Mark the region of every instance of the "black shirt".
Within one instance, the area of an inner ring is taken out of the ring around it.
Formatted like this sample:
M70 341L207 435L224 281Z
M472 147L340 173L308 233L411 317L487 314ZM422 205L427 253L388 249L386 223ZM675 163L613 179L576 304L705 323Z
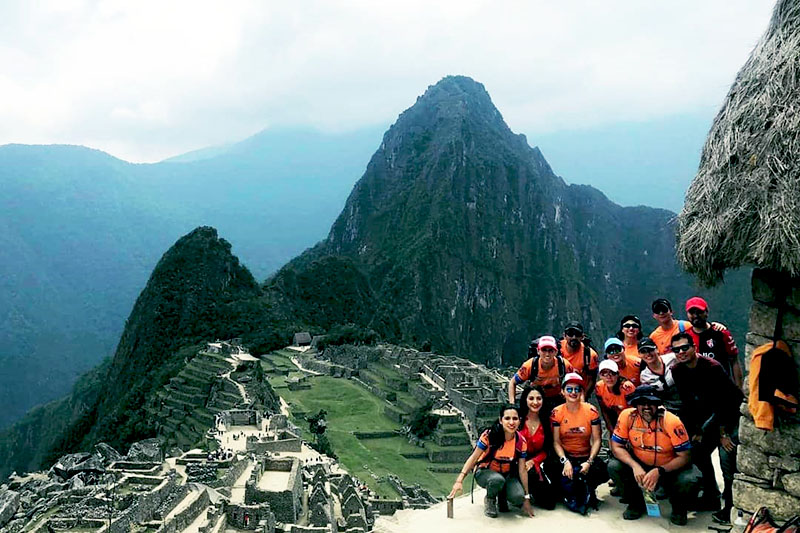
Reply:
M689 368L685 363L677 363L671 371L682 402L680 416L691 436L702 432L702 427L713 417L712 423L716 426L723 426L728 432L732 432L738 422L740 405L745 397L718 361L698 355L696 368Z

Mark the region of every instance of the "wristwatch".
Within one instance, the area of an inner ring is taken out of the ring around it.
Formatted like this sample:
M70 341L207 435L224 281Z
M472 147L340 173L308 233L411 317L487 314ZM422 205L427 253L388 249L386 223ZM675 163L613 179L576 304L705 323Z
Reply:
M524 496L524 500L530 500L530 494L525 494Z
M561 464L566 464L568 460L566 456L562 456L559 460Z

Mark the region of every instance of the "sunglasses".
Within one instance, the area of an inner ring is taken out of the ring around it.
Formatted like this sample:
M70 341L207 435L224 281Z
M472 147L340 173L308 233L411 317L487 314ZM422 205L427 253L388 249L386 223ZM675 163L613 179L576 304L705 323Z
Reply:
M674 346L671 349L673 353L681 353L688 352L693 346L688 344L684 344L686 345Z
M687 313L692 314L700 314L705 312L705 310L698 308L691 308L687 310Z
M575 386L569 386L565 387L565 392L571 394L576 394L581 392L581 387Z
M606 352L607 355L614 355L622 353L623 349L618 347L616 348L609 348Z
M653 309L653 312L656 314L664 314L668 312L670 310L666 307L657 307Z
M639 329L640 327L640 325L635 323L625 323L627 324L623 324L622 327L624 329L634 329L632 328Z
M575 329L567 329L569 330L565 330L565 335L571 337L577 337L582 336L583 333L579 330Z

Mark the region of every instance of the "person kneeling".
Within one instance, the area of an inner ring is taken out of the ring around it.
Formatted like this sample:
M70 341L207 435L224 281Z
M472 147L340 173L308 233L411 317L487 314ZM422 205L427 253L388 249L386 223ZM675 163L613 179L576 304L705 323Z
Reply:
M671 523L684 526L687 522L687 506L690 498L697 492L700 476L699 470L691 464L689 455L690 443L686 429L679 418L661 407L662 401L657 389L652 386L641 386L627 397L631 407L621 413L611 437L611 450L614 456L608 466L610 476L623 491L628 507L622 517L627 520L639 519L645 512L646 507L643 491L651 492L661 485L667 491L672 506Z
M600 414L596 408L583 400L584 382L578 373L568 373L563 379L562 392L567 401L553 410L551 416L554 450L562 466L561 487L566 505L571 510L585 515L591 507L597 507L598 501L595 495L595 488L606 481L608 477L605 463L597 457L601 447L601 437Z
M506 404L501 409L499 417L490 428L482 433L473 452L465 463L447 499L452 499L457 493L462 491L462 482L467 473L477 466L474 472L474 479L482 487L486 488L485 507L484 515L493 518L498 517L498 496L504 502L509 502L520 507L531 517L535 516L529 500L528 472L525 464L527 443L522 435L518 432L520 425L519 408L513 404Z

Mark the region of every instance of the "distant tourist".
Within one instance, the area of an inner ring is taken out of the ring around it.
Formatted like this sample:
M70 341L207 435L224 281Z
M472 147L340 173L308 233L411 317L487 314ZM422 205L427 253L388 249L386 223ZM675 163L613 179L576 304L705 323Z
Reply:
M462 485L464 477L474 469L474 478L478 484L486 489L485 506L484 515L493 518L498 517L498 497L505 505L509 502L522 508L530 517L535 515L530 503L528 476L525 462L527 444L519 431L520 423L519 408L513 404L507 404L502 407L498 418L490 428L483 432L477 442L474 450L463 466L447 498L452 498L463 489Z
M591 395L596 381L597 370L599 363L598 354L589 345L588 340L585 336L583 326L578 322L569 322L564 329L564 338L559 342L560 353L572 366L575 372L579 373L583 378L586 384L585 388L587 397Z
M643 337L641 320L636 315L626 315L620 322L620 327L616 337L623 341L624 352L628 356L638 358L638 341Z
M605 357L610 360L614 361L618 367L619 374L631 381L637 387L640 383L641 361L638 357L631 356L625 353L625 347L623 341L615 337L611 337L605 342L604 349ZM637 354L638 352L638 340L637 342Z
M552 433L549 426L549 420L539 417L544 401L544 392L539 386L526 386L523 390L520 400L520 415L521 419L520 432L527 444L525 465L528 472L528 482L529 490L533 503L545 509L554 509L556 500L555 493L557 488L551 485L552 471L550 467L553 461L548 461L548 450L552 450Z
M508 388L508 398L510 403L516 403L516 386L530 380L531 386L540 386L544 392L545 400L542 415L549 414L553 407L563 402L560 385L562 379L567 373L574 372L571 364L558 354L558 346L554 337L550 336L542 336L536 341L532 342L529 348L528 358L509 381Z
M681 400L680 416L691 438L692 446L692 460L703 476L703 496L698 505L699 510L717 511L712 516L717 523L727 524L733 504L732 494L733 478L736 468L736 456L738 441L739 409L744 397L741 391L716 360L697 355L692 335L687 332L675 335L670 343L678 361L672 372ZM719 492L710 455L716 448L719 452L719 457L724 483L724 507L719 510Z
M570 373L565 376L562 389L566 402L553 410L550 418L553 432L554 450L562 466L561 479L561 489L568 509L586 515L590 508L597 506L596 487L608 479L606 466L598 456L601 446L601 433L600 414L594 406L583 401L584 390L582 377L576 373Z
M662 486L669 495L672 508L670 520L675 525L684 526L687 522L687 512L690 499L695 493L700 477L700 471L690 463L690 441L685 426L677 416L661 408L661 399L657 390L651 386L641 386L629 396L628 400L632 406L622 412L611 437L611 449L614 457L609 460L608 471L617 486L622 488L622 494L628 505L622 516L625 520L639 519L645 512L646 505L643 490L652 494Z
M686 311L692 326L688 332L692 336L698 355L713 359L720 363L727 374L733 379L737 386L741 389L743 382L743 375L738 356L738 349L729 330L714 328L708 321L708 314L709 310L707 302L701 297L693 297L686 301Z
M609 432L613 431L620 413L625 409L629 407L626 397L636 390L636 386L629 380L619 374L618 364L611 360L605 360L600 363L599 370L599 379L596 390L599 406Z

